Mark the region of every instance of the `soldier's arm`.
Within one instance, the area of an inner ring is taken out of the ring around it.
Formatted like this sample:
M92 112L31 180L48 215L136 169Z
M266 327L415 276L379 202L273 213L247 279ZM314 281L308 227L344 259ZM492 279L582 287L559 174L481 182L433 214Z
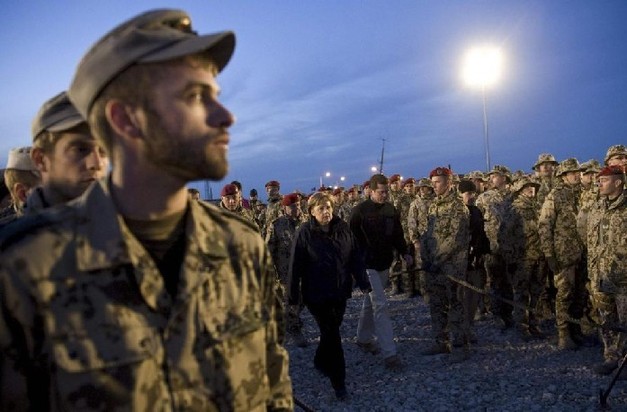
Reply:
M0 281L0 406L1 410L29 410L30 404L28 394L27 370L30 363L27 353L25 339L21 328L18 321L14 318L7 306L8 300L6 294L7 288L4 282ZM5 279L6 273L0 272L0 279Z
M538 233L540 238L542 250L545 257L555 257L554 248L554 227L556 215L555 212L554 192L551 192L546 198L542 206L538 222Z
M281 330L284 317L284 311L282 300L279 296L277 288L280 286L276 280L276 275L271 264L269 253L267 253L263 267L265 268L264 278L265 286L265 293L264 302L269 311L268 322L266 328L266 342L267 374L271 393L267 403L267 409L270 411L293 411L292 385L289 375L289 359L287 351L281 344Z

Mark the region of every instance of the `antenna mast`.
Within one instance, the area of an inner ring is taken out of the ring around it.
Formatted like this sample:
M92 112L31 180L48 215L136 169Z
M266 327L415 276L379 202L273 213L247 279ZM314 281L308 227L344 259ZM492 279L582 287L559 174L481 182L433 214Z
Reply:
M379 163L379 173L382 174L383 174L384 155L384 150L386 138L382 138L382 144L381 155Z

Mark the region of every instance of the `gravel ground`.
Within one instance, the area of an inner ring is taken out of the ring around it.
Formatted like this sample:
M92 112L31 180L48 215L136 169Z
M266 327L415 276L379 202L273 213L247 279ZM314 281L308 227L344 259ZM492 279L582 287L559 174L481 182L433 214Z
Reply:
M307 310L303 311L304 333L311 343L306 348L298 348L288 341L286 346L290 354L290 369L295 397L315 411L501 411L600 411L599 390L607 388L612 378L595 375L591 367L602 360L600 346L565 352L558 351L555 346L555 329L545 324L545 329L553 334L553 339L524 342L513 329L502 332L492 319L477 322L474 327L480 341L472 347L469 359L462 363L447 364L447 355L423 356L419 353L431 344L429 308L420 297L388 296L398 352L405 366L400 372L385 370L380 356L363 353L354 343L361 299L361 294L357 291L349 302L341 330L347 367L347 387L350 399L342 402L336 400L329 381L313 369L313 359L318 340L318 331L313 319ZM617 381L608 398L608 403L612 411L627 411L627 381Z

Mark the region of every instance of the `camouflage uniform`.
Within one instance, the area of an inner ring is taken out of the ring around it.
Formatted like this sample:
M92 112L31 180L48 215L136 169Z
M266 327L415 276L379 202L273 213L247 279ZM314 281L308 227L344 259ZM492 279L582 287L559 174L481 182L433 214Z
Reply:
M352 212L352 207L347 201L344 202L334 209L335 214L343 220L348 223L350 218L351 210Z
M264 238L269 227L278 217L282 216L283 211L281 203L282 197L278 196L279 197L269 198L267 206L264 216L264 224L262 230L262 235Z
M410 254L415 257L414 245L409 234L408 220L409 212L411 206L416 197L403 191L398 195L395 207L399 213L402 227L406 242L410 250ZM400 257L402 274L395 279L397 291L406 291L411 296L415 296L418 292L419 285L417 284L416 277L416 272L412 270L414 268L408 268L403 263L403 261Z
M514 320L519 326L524 334L538 332L536 319L534 312L540 296L544 290L546 281L543 276L544 272L539 269L543 260L543 256L538 231L538 208L536 199L520 194L520 192L526 185L538 186L527 178L521 178L514 186L514 191L519 193L512 202L512 219L511 230L509 238L513 245L513 262L516 262L516 269L513 276L514 302L529 309L525 311L519 307L515 307L513 311Z
M288 281L289 267L293 240L298 229L303 222L303 219L294 219L286 215L276 219L269 227L266 236L266 242L271 255L280 281L283 288L287 288ZM286 308L286 328L288 333L295 334L300 333L303 325L300 315L303 306L293 305L288 305Z
M482 213L484 219L485 231L490 243L490 254L485 256L485 266L487 278L486 282L495 294L509 300L513 300L513 292L511 272L513 268L511 243L507 238L509 230L507 226L511 221L511 195L508 189L497 190L493 188L480 195L476 201L476 205ZM513 310L512 306L498 299L490 299L491 311L502 320L506 328L513 324L512 314Z
M577 218L579 198L579 192L575 186L571 186L560 181L548 195L541 209L538 228L544 256L548 260L555 259L557 270L554 274L557 291L555 305L557 329L563 340L577 332L575 325L567 323L567 317L578 319L582 317L587 297L585 289L585 281L579 267L582 261L583 245L577 230Z
M436 198L429 208L426 231L421 239L421 254L424 268L427 273L427 287L429 295L429 305L432 323L432 332L437 345L441 346L449 344L448 327L450 327L454 341L458 341L468 344L469 334L468 326L464 320L464 315L462 303L458 297L457 290L460 286L446 277L451 276L461 279L465 279L468 257L468 251L470 239L470 226L468 209L454 191L450 190L447 194Z
M241 217L252 224L258 230L260 230L255 219L253 211L249 209L245 208L240 203L235 210L230 210L221 202L219 206L220 208L237 215Z
M117 213L106 184L100 181L70 204L48 209L35 216L23 218L3 233L0 242L0 367L0 403L3 408L14 410L243 410L292 410L291 382L288 373L288 354L279 342L277 323L281 310L276 297L275 275L269 252L255 229L246 222L203 202L189 201L186 224L187 242L176 298L172 298L164 286L164 279L153 260Z

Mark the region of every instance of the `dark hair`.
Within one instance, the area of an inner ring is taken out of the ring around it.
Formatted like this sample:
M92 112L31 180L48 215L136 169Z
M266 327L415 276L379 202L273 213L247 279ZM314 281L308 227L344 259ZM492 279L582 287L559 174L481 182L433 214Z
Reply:
M242 185L239 181L235 180L230 183L236 186L237 186L238 189L241 193L242 189Z
M386 185L388 184L388 179L385 175L381 174L376 174L371 177L370 181L370 185L369 187L373 190L375 190L379 184Z

